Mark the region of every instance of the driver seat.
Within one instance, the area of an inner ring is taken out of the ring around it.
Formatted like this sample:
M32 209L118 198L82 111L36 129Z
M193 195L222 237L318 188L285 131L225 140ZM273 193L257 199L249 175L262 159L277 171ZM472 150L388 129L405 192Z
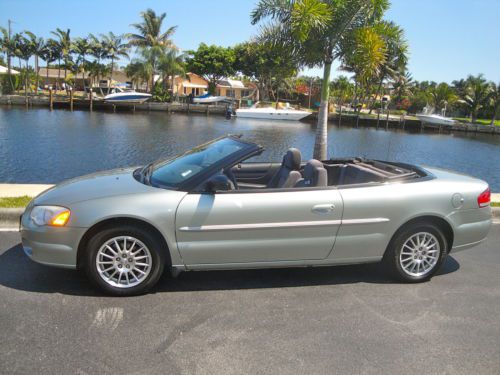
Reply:
M328 179L327 172L323 165L323 163L315 159L311 159L306 163L304 170L304 178L300 179L293 187L324 187L328 185Z
M293 187L302 177L299 171L301 164L301 154L299 150L295 148L290 148L284 156L281 166L271 179L267 185L267 188L286 188Z

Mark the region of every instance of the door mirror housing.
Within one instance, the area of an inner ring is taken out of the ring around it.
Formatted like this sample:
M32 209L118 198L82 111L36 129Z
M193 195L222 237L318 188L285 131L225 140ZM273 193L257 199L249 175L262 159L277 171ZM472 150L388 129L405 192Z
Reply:
M223 174L217 174L219 175L212 176L208 181L206 185L206 190L209 192L214 193L217 191L226 191L233 190L232 184L228 177Z

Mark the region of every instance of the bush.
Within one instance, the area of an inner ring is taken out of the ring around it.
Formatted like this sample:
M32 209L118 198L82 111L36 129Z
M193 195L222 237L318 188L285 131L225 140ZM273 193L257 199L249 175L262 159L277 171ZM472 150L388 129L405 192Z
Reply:
M13 93L13 91L11 83L9 78L6 74L0 76L0 94L4 95L8 95ZM12 76L12 82L15 86L17 84L16 82L16 78Z
M160 85L155 85L152 97L153 101L162 102L168 102L171 100L171 96L169 91L167 90L169 89L165 89Z

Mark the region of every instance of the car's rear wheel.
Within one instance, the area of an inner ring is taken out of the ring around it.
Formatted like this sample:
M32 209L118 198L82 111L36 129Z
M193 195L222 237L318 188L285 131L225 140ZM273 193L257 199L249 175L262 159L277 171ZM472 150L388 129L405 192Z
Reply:
M163 271L165 260L159 241L145 229L129 226L120 226L120 227L104 229L92 237L88 243L85 262L85 270L91 281L102 290L109 294L122 296L127 295L135 295L144 293L156 284Z
M429 280L438 270L445 258L448 252L448 245L445 236L439 227L433 224L419 223L414 225L404 228L394 237L389 246L385 255L384 261L388 267L390 272L399 280L407 282L421 282Z

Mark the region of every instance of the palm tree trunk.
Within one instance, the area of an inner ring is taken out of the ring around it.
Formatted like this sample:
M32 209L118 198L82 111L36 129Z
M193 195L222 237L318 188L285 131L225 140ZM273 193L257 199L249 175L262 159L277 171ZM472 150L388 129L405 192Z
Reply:
M61 71L60 66L61 65L60 62L62 60L58 59L58 75L56 89L57 90L59 89L60 81L60 69Z
M490 125L493 126L495 125L496 115L497 117L498 107L499 101L496 101L494 106L492 119Z
M36 86L35 91L36 89L36 94L38 94L39 82L39 67L38 69L39 64L38 55L35 55L35 61L36 79Z
M314 149L313 156L315 159L322 160L327 160L327 129L328 113L329 91L329 82L332 62L327 62L324 66L323 78L321 96L321 102L319 110Z
M109 90L111 86L113 74L114 59L112 56L111 60L111 64L110 75L108 85L108 93L109 95Z
M379 85L377 89L375 98L374 103L376 103L378 96L380 99L381 102L382 100L382 98L380 97L382 85L383 83L384 77L382 77L379 83ZM369 113L370 115L372 112L373 106L371 106Z

